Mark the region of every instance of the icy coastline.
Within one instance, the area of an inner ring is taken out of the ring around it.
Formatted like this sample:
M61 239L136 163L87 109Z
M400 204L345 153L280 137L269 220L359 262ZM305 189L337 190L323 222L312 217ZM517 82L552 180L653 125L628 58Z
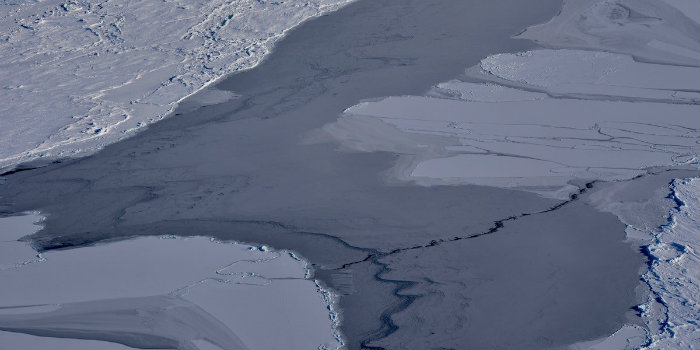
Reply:
M307 19L335 10L352 0L325 0L272 2L245 0L186 1L61 1L26 1L0 3L0 91L0 172L20 163L36 159L85 155L128 136L137 130L166 116L185 98L201 90L229 73L254 67L272 50L273 44L289 30ZM205 91L207 103L222 102L235 96Z
M647 302L638 306L644 320L651 332L649 342L643 348L648 349L696 349L700 347L700 299L700 278L697 273L700 269L700 239L697 234L700 223L700 178L675 179L670 186L670 197L678 205L669 212L669 222L657 233L651 232L651 243L645 249L649 262L649 271L643 275L643 279L648 285L651 291Z
M311 278L308 263L289 251L274 251L264 246L256 247L242 244L221 242L203 237L153 237L133 239L68 250L54 251L38 254L27 244L17 239L39 229L42 218L38 212L29 215L0 218L1 243L0 279L3 285L0 295L0 342L3 348L28 349L72 347L83 348L165 347L196 349L262 348L271 349L303 348L334 349L342 346L343 342L338 330L334 296Z

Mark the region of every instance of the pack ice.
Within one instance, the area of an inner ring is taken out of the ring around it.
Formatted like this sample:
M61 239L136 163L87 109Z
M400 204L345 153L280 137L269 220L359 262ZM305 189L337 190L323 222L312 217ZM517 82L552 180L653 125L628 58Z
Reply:
M69 1L57 0L40 1L23 0L0 3L0 145L0 171L21 162L43 157L69 156L88 153L127 136L140 128L163 118L176 107L178 102L229 73L253 67L271 50L273 43L287 31L307 19L337 8L351 0L297 0L274 2L248 0L168 1L128 0ZM231 97L226 94L214 93L221 103Z

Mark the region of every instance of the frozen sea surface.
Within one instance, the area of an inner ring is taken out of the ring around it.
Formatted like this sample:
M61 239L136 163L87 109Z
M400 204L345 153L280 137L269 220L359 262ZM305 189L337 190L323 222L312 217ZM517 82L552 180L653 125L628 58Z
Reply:
M450 184L472 184L521 189L557 199L576 198L581 182L602 186L589 198L599 210L614 213L625 226L629 244L646 246L649 269L641 278L648 284L646 301L638 306L643 322L633 319L608 337L570 345L576 349L698 348L698 285L697 234L700 229L697 180L676 180L671 187L678 206L672 210L670 222L659 231L658 220L667 216L666 189L654 187L667 175L658 175L673 169L688 169L696 173L700 154L700 82L700 34L698 1L587 1L567 0L558 16L543 24L531 27L517 37L533 39L546 48L520 52L491 55L456 78L436 85L424 96L396 96L370 99L347 109L341 118L323 127L322 131L339 141L345 149L364 152L383 151L401 154L391 173L399 179L427 186Z
M456 80L439 84L426 96L403 96L362 103L348 109L338 121L323 128L349 148L359 150L396 150L414 157L396 166L394 172L400 178L424 184L448 184L465 183L524 189L555 197L567 198L571 180L624 180L645 173L645 169L656 166L675 166L696 163L699 155L697 116L700 112L697 93L700 69L694 68L638 63L623 55L569 50L542 50L516 54L504 54L489 57L481 62L479 74L487 79L497 75L511 86L498 85L493 82L472 83Z
M678 206L671 211L668 224L663 226L661 232L654 234L652 243L646 247L650 268L643 278L652 291L647 303L638 306L651 332L651 340L645 348L654 349L700 349L700 238L698 234L700 227L700 178L675 179L670 187L671 192L670 196Z
M269 2L249 0L176 1L116 0L80 1L50 0L46 1L20 0L0 3L0 134L0 171L22 162L44 157L61 157L86 154L125 137L137 130L164 117L177 106L178 102L229 73L253 67L272 49L273 43L289 30L307 19L338 8L351 0L326 0ZM233 97L214 92L219 103ZM211 105L212 97L203 99Z
M625 240L625 227L614 215L602 213L585 201L606 184L566 180L579 178L566 172L558 183L489 184L494 186L556 191L561 187L566 200L553 200L523 191L483 186L417 186L380 175L392 165L418 164L450 156L449 151L484 156L476 147L455 143L456 137L441 130L427 130L422 122L412 131L393 126L373 115L345 115L335 130L356 132L342 142L350 148L388 152L338 152L336 143L313 132L334 121L341 111L363 99L387 95L412 95L441 107L456 106L454 116L465 105L503 106L536 106L527 117L541 125L508 125L506 141L529 137L545 144L547 157L562 156L555 151L582 150L564 158L579 162L594 161L607 173L621 157L635 166L668 162L669 155L689 150L681 133L696 130L672 129L670 145L647 134L656 127L643 125L615 138L641 141L620 142L624 155L610 156L610 142L590 130L590 118L573 128L563 125L551 131L543 128L557 116L550 113L572 101L580 101L579 109L607 110L602 103L629 106L634 112L646 107L664 111L666 105L695 109L694 92L672 84L674 95L636 79L635 73L625 72L629 53L615 51L623 73L597 85L606 95L589 93L598 69L587 70L570 86L510 80L514 76L477 71L478 78L460 74L467 65L481 69L481 59L500 52L534 52L530 41L507 39L527 25L549 19L556 11L556 2L532 1L529 7L521 1L367 1L356 3L299 28L276 46L277 52L255 69L226 78L205 100L233 100L200 109L195 101L177 118L168 118L134 137L111 146L94 156L10 175L1 191L8 211L39 209L50 214L44 231L30 238L36 246L52 250L141 235L200 234L295 249L315 263L318 277L342 293L343 326L350 347L377 346L388 348L561 348L573 343L614 334L627 334L630 308L640 302L635 294L642 257ZM596 63L584 49L569 47L523 56L525 73L575 58ZM127 305L169 305L171 298L110 299L110 304L75 302L63 312L79 312L84 309L119 310ZM537 159L520 155L513 161L524 174L510 181L529 181L541 174ZM480 140L504 146L486 136L500 132L497 125L479 125ZM511 166L484 161L486 177ZM177 320L190 309L184 304L171 304L177 311L167 317ZM603 114L598 117L624 123L624 116ZM419 97L432 85L442 81L427 97ZM498 57L518 63L520 58L506 55ZM573 124L583 111L564 120ZM527 66L549 56L547 64ZM663 70L667 64L646 62ZM683 122L688 112L673 116ZM572 187L580 197L567 197ZM565 65L555 73L568 72ZM445 122L453 129L459 123Z
M561 13L546 23L530 27L518 37L533 40L546 47L555 48L565 48L576 47L586 49L629 54L641 61L659 62L677 65L697 66L700 52L700 32L698 28L700 21L700 6L696 0L664 0L660 1L650 0L565 0Z
M2 260L0 269L0 347L7 349L103 348L118 349L129 347L201 348L232 349L237 348L274 349L331 349L340 347L342 342L336 329L333 296L310 279L307 263L288 251L273 251L268 248L221 242L206 238L149 237L39 254L17 238L38 231L41 223L38 212L29 215L0 218L0 249Z
M529 28L518 37L534 39L542 45L559 48L490 55L456 79L438 84L424 96L397 96L371 100L348 108L343 116L322 129L350 149L364 151L393 151L405 155L392 171L397 178L425 185L446 184L475 184L528 190L553 198L566 198L577 189L569 184L573 181L606 180L627 180L643 174L653 167L696 166L700 155L700 130L697 124L700 111L700 31L695 12L684 12L689 5L682 1L656 2L638 1L634 2L582 1L566 1L561 13L549 22ZM685 48L685 56L678 56L678 50L659 50L650 37Z

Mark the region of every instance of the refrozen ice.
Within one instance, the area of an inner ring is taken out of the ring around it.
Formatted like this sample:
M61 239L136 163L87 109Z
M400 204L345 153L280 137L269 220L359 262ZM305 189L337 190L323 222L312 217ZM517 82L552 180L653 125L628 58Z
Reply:
M654 349L700 349L700 275L700 238L698 234L700 227L700 178L675 179L670 186L671 196L678 205L671 211L669 222L659 233L652 233L652 243L647 246L650 268L643 278L652 290L647 302L641 310L644 319L651 331L651 341L643 348Z
M410 96L385 98L379 101L363 103L348 109L338 122L326 126L325 130L350 149L391 151L414 156L408 163L399 163L396 173L401 178L424 184L447 183L465 183L520 188L536 191L555 191L565 187L573 179L595 179L620 180L635 177L650 167L685 164L696 161L699 154L697 116L700 110L695 104L619 101L572 98L543 98L540 93L532 93L532 99L523 100L523 96L498 103L446 98ZM467 90L470 85L483 89L479 84L461 83L460 88ZM429 141L426 137L442 138L442 144ZM370 130L382 130L383 137Z
M682 1L669 1L676 8L665 3L644 1L572 1L566 1L562 12L549 22L528 28L520 37L532 39L543 45L557 48L491 55L467 70L467 81L453 80L438 84L424 96L399 96L364 102L347 109L339 120L322 128L346 148L361 151L389 151L404 155L392 171L397 178L425 185L440 184L472 184L524 189L549 197L565 199L575 188L569 184L574 180L626 180L642 174L650 167L697 164L700 153L699 131L696 119L700 112L700 26L681 12L691 6ZM675 51L650 49L649 37L692 51L690 56L678 56Z
M551 20L545 23L530 27L517 37L530 39L546 47L555 48L576 48L628 54L639 60L677 65L697 66L700 55L700 13L697 1L691 0L565 0L561 12Z
M0 250L4 264L0 271L0 342L18 349L66 347L89 347L112 348L162 346L193 348L239 348L243 347L274 349L299 348L339 348L343 343L336 327L335 297L309 277L307 262L287 251L261 250L242 244L221 242L205 237L147 237L67 250L46 252L29 263L38 254L25 243L15 240L40 229L39 212L28 215L0 219ZM139 327L144 322L152 325L146 330ZM10 250L18 250L14 255L5 256ZM81 338L72 342L64 338ZM6 263L12 257L16 263Z

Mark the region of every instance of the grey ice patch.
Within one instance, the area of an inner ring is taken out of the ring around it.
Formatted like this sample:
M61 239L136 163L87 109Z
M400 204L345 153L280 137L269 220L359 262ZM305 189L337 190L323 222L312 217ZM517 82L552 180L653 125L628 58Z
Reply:
M697 5L690 5L691 12L683 13L680 9L685 7L681 1L625 0L616 1L608 0L591 1L587 0L565 0L562 12L546 23L530 27L517 37L534 40L545 47L564 48L579 48L629 54L638 59L645 61L692 66L697 67L700 54L700 26L698 22Z
M299 27L277 45L276 52L256 69L232 76L217 87L242 93L243 97L153 124L146 132L108 147L95 156L12 175L0 190L14 211L40 207L51 213L44 230L31 238L42 249L66 248L137 235L197 234L262 244L278 249L293 248L315 265L315 276L342 291L342 328L350 348L382 343L393 349L421 341L422 331L410 317L404 318L398 314L416 315L435 299L410 295L415 279L430 284L450 276L450 266L417 269L407 250L437 257L450 255L463 262L458 246L486 255L472 255L472 264L505 276L531 265L543 266L543 272L562 264L585 266L557 280L562 289L547 290L548 284L527 283L528 294L517 294L507 278L494 279L474 294L475 299L514 293L508 301L524 310L532 310L528 296L552 293L563 300L573 296L596 313L595 317L556 318L557 310L510 334L519 319L505 325L492 321L488 330L478 324L467 333L484 329L497 347L505 347L528 335L538 344L554 344L609 335L620 327L621 309L633 303L638 259L620 242L609 244L615 237L622 239L622 226L590 207L578 230L590 229L596 236L578 238L595 252L599 266L586 265L591 257L578 250L571 254L535 254L550 243L547 238L568 230L565 223L579 214L568 210L556 215L563 202L520 191L478 186L419 186L387 180L386 172L401 156L399 152L348 152L331 143L301 143L305 136L334 120L343 110L363 99L389 95L419 95L440 81L448 81L490 54L532 49L530 42L508 39L526 25L545 20L556 12L556 1L519 1L495 2L395 1L361 1ZM472 292L457 281L439 286L451 298L439 307L444 311L442 322L464 317L464 308L449 305ZM450 346L469 349L480 339L437 332L426 339L431 347ZM492 298L487 306L470 309L467 319L492 318L506 313L507 307L492 316L487 311L503 300ZM524 233L505 247L498 228L506 219L510 234ZM614 281L611 285L594 279L596 267ZM600 294L588 294L574 288L587 282ZM556 327L576 330L577 334L549 332ZM619 270L601 266L613 260ZM572 241L561 243L568 249L577 249ZM532 251L523 251L517 243L528 244ZM487 32L482 29L493 22L500 23ZM497 259L511 256L518 264ZM595 327L578 327L589 320ZM532 221L519 222L526 214Z
M7 315L0 309L0 330L23 333L45 337L91 339L118 343L137 348L197 349L194 340L205 340L223 349L247 349L238 336L225 325L195 304L179 298L164 296L153 296L107 300L100 300L62 304L58 310L47 312Z
M67 250L44 252L41 259L30 264L22 263L0 270L0 331L0 343L24 341L23 348L34 348L50 342L50 338L72 338L104 341L142 348L196 348L200 345L212 344L221 349L235 349L249 347L270 349L322 347L332 349L342 346L342 339L337 329L334 294L320 287L310 276L308 262L287 251L262 250L240 244L220 242L204 237L188 238L165 236L141 238ZM1 242L0 248L18 248L15 243L24 244L27 249L19 251L31 256L29 247L24 242ZM44 337L44 339L26 337L18 339L7 331ZM57 339L57 347L64 343Z
M204 88L178 104L178 113L184 113L191 112L203 106L215 105L236 99L242 96L232 91L218 89L214 86L209 86Z

